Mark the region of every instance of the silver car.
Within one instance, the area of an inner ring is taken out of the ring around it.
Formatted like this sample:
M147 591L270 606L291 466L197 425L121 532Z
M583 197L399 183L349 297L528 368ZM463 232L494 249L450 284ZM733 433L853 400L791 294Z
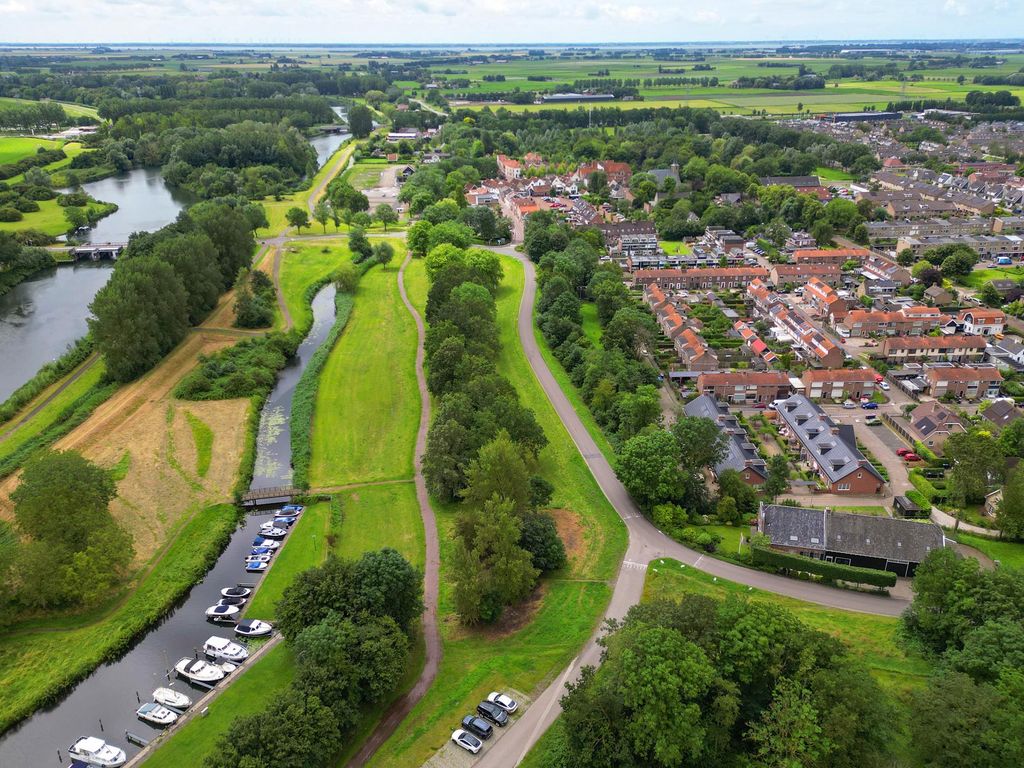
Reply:
M476 755L483 746L482 741L467 731L462 729L457 729L452 733L451 740L460 747Z
M505 693L497 692L491 692L487 697L487 701L497 705L510 714L514 713L518 707L517 702Z

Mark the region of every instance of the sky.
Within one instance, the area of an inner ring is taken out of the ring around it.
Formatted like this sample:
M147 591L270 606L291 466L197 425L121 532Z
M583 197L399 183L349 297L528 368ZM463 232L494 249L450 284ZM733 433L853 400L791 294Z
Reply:
M205 42L248 44L293 43L488 44L519 43L684 42L762 40L953 39L1024 35L1024 2L1017 0L721 0L572 0L568 2L516 2L505 0L178 0L0 0L0 43Z

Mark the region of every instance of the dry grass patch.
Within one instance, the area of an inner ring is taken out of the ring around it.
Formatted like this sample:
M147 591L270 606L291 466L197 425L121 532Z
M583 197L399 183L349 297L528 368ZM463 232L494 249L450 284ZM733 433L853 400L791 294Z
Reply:
M585 537L585 529L578 513L568 509L553 509L548 511L554 520L558 534L564 545L570 569L575 569L579 560L586 552L588 546Z

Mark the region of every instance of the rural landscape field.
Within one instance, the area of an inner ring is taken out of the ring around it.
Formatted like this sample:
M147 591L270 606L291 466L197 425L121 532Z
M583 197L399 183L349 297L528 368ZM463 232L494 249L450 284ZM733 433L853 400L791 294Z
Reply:
M624 7L442 9L431 3L334 8L309 0L284 9L224 3L175 9L101 1L60 11L15 2L0 51L0 691L0 766L240 768L561 768L721 766L768 768L951 768L1024 764L1024 220L1024 39L995 37L1024 25L1024 10L994 2L829 9L830 31L816 8L742 0L729 13L655 0Z

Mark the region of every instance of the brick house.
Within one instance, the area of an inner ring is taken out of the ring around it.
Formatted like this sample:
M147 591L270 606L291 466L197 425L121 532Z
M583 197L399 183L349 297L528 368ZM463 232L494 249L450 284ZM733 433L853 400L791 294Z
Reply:
M697 390L702 394L712 395L717 400L738 405L758 403L767 404L775 400L788 397L793 389L788 374L777 371L762 371L738 370L724 372L702 373L697 380Z
M802 285L811 279L815 279L828 285L835 287L840 284L842 277L840 266L833 264L817 264L803 263L801 264L780 264L772 266L769 273L769 279L777 287L789 284Z
M969 335L993 336L1004 332L1006 321L1005 313L999 309L978 308L960 311L955 320L951 321L951 326L956 328Z
M839 267L851 260L862 261L872 255L871 250L859 248L841 248L837 249L804 249L796 250L791 257L794 264L809 264L834 265Z
M809 363L817 367L832 368L840 368L844 365L845 355L842 349L835 344L822 333L814 327L810 320L796 309L789 309L778 301L769 307L767 316L775 326L777 333L791 338L795 347Z
M496 159L499 172L502 177L508 180L520 179L522 175L522 166L518 160L499 154Z
M719 267L721 268L673 269L642 269L633 273L633 286L643 287L655 283L664 288L691 290L703 289L708 290L739 288L745 288L755 279L766 279L769 273L766 269L758 267Z
M900 419L890 421L896 431L911 443L920 442L936 453L941 455L944 442L951 434L967 431L967 425L959 416L946 406L936 401L930 401L919 405L910 413L907 423Z
M674 341L675 347L684 366L690 371L710 371L719 369L719 362L717 356L710 348L707 343L697 332L690 328L684 328L680 334L675 337Z
M875 371L869 368L859 369L814 369L805 371L801 378L804 384L804 395L813 400L827 399L839 401L849 398L857 401L862 397L870 397L876 390Z
M807 282L804 288L804 300L811 305L816 315L825 319L829 323L834 325L845 318L849 310L849 302L840 296L832 285L826 283L813 276Z
M987 345L983 337L956 334L935 337L931 336L909 337L905 336L887 337L881 342L880 355L888 364L901 364L909 362L941 361L952 362L981 362L985 356Z
M726 453L724 458L714 466L713 470L716 480L726 470L736 470L747 484L756 486L761 485L767 478L767 467L745 430L734 416L730 414L727 407L709 394L703 394L687 403L683 409L686 416L709 419L714 422L726 437Z
M733 326L734 331L743 339L745 348L754 356L760 360L766 367L776 362L777 356L749 325L743 321L736 321Z
M937 364L926 368L925 377L930 395L935 398L941 398L948 395L968 400L978 400L998 397L1003 377L995 367L956 367L951 364Z
M857 338L874 335L895 336L921 336L936 330L948 323L950 319L948 315L944 315L936 307L909 307L896 311L883 311L860 309L851 309L837 328L841 335Z
M800 456L818 475L820 480L829 493L838 494L865 495L880 493L885 481L858 448L852 425L838 425L817 405L805 396L797 393L777 405L784 436L799 449Z
M632 170L629 163L605 160L581 164L573 177L574 180L586 183L592 173L602 170L606 175L608 182L623 185L628 185L632 175Z

